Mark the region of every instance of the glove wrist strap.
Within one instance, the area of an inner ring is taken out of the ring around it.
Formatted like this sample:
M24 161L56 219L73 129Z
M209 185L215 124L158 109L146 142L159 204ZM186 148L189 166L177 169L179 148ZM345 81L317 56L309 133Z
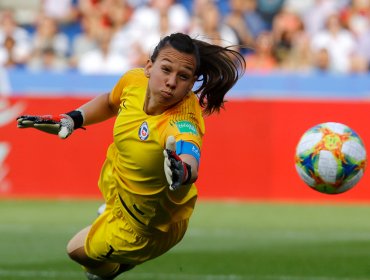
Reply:
M81 128L83 124L84 120L82 112L79 110L74 110L67 113L65 114L71 117L74 123L74 129Z

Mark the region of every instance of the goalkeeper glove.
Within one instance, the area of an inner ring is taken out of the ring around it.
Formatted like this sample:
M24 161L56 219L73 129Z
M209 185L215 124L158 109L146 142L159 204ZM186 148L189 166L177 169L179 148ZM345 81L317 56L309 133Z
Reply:
M82 127L83 122L83 118L82 111L78 110L74 110L65 114L55 115L44 115L40 116L24 115L17 117L17 128L27 128L32 127L44 132L57 135L62 139L64 139L71 135L74 130Z
M191 166L183 161L176 153L176 144L174 136L168 136L166 144L166 148L164 151L164 169L167 181L169 185L169 189L173 191L179 189L181 185L188 184L191 178Z

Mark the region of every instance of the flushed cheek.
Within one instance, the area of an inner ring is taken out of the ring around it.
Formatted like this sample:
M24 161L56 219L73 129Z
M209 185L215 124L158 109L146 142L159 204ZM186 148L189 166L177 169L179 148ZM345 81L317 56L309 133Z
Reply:
M150 79L149 82L149 89L150 91L156 93L154 92L159 92L162 87L163 89L163 82L160 82L162 81L158 79L153 77L153 79Z
M184 90L178 91L174 94L174 98L176 101L180 101L181 100L187 95L188 92L185 88Z

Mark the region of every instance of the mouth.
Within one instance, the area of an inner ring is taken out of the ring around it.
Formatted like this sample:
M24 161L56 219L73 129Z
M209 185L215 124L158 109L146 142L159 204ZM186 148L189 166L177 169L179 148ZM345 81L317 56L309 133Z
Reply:
M173 96L173 93L168 91L161 91L162 95L167 98L169 98Z

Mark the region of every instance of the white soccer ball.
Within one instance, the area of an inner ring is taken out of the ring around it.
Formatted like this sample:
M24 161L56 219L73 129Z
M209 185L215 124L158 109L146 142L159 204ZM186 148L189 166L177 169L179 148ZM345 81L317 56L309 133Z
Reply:
M334 122L327 122L315 126L306 131L301 138L296 148L295 163L296 169L300 177L308 186L317 191L328 194L338 194L347 191L355 186L360 180L364 173L367 161L367 157L365 147L359 135L349 127L343 124Z

